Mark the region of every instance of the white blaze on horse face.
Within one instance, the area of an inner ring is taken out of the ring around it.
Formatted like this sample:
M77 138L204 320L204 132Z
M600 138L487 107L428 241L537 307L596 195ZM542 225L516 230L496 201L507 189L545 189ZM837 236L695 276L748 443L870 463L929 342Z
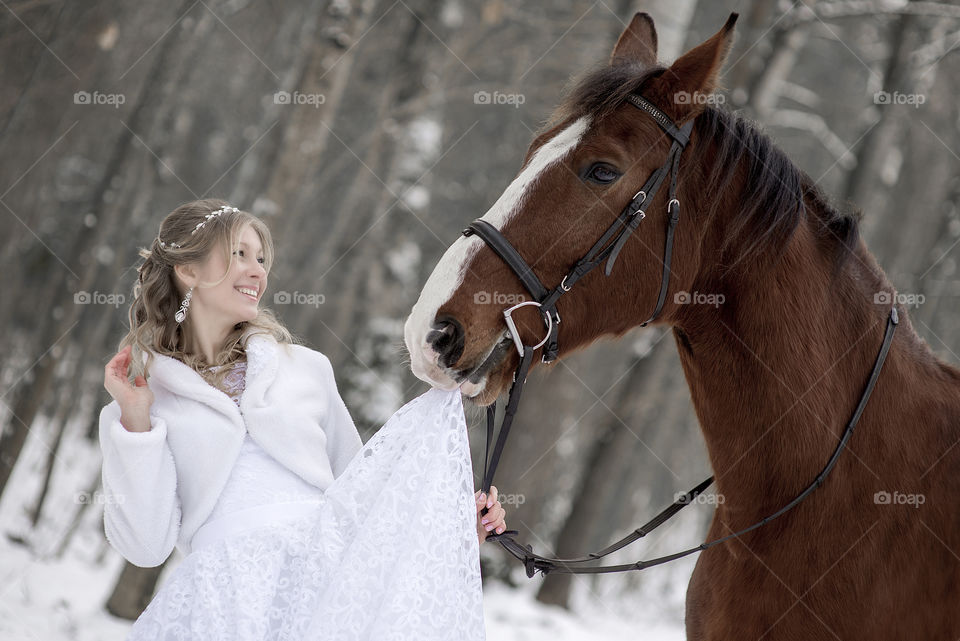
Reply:
M443 255L428 279L405 324L404 331L405 343L411 358L411 368L414 375L435 387L451 390L459 386L438 363L438 355L425 341L440 307L448 302L462 284L468 267L485 242L474 235L468 237L460 236ZM571 124L539 148L526 166L482 218L501 231L518 210L530 188L547 168L562 159L579 144L590 125L590 117L582 117ZM464 392L471 396L481 392L484 381L477 385L464 382ZM471 318L458 319L469 336Z

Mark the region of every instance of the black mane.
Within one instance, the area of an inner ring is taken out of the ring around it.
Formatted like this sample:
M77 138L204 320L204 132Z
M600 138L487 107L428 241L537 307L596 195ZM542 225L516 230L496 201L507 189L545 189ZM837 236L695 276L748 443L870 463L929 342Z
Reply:
M723 250L739 245L747 255L764 250L778 252L788 241L810 210L820 225L816 232L833 253L835 271L839 270L856 247L859 236L859 214L838 211L809 176L794 164L755 123L739 115L708 105L697 117L694 125L697 139L714 141L716 155L710 168L704 168L706 189L711 193L721 194L740 168L746 172L746 187L741 199L743 205L725 239ZM664 71L664 67L647 67L630 64L606 65L588 73L575 83L565 99L550 118L548 128L566 120L589 115L596 121L612 113L630 93L642 93L644 84ZM699 153L703 154L707 146L699 146ZM713 200L715 208L721 199L717 198Z

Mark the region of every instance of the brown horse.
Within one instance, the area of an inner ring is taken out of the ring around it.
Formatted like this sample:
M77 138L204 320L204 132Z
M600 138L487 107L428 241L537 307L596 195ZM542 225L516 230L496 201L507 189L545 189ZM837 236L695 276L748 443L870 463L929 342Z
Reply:
M732 40L735 15L719 33L664 68L656 62L656 34L651 18L639 13L618 40L608 64L582 78L529 147L520 173L483 217L511 242L547 287L555 287L569 268L603 233L653 170L663 165L672 141L651 117L623 100L630 93L640 93L679 124L695 121L689 143L680 156L677 198L683 206L674 241L669 293L657 322L671 326L723 503L717 507L708 535L711 540L736 531L776 511L809 484L828 460L861 395L880 346L889 309L899 296L859 236L856 217L837 212L809 178L748 121L708 104ZM686 623L689 639L960 639L960 385L960 371L938 360L913 329L904 305L898 305L900 323L881 374L850 443L822 488L780 519L701 553L688 589ZM477 236L456 240L437 265L405 325L405 338L414 374L437 387L460 388L479 405L488 405L507 388L518 362L501 311L490 292L522 299L526 291L513 271ZM609 275L595 269L558 302L560 358L604 336L618 336L643 322L653 310L662 279L668 195L661 189ZM523 340L534 345L544 333L543 319L529 306L514 313Z

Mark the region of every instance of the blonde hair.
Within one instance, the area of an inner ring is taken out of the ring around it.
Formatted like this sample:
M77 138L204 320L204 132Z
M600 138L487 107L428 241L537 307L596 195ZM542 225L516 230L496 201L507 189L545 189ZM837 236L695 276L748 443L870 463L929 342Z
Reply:
M252 334L269 334L282 345L302 343L276 317L270 309L260 308L255 319L237 323L218 350L212 363L207 363L203 354L188 352L186 336L191 330L190 310L182 324L177 323L174 316L186 294L175 275L174 266L203 262L216 250L224 251L228 269L214 285L219 284L229 273L235 259L233 250L238 244L242 230L248 225L258 234L263 249L265 270L269 274L274 256L272 238L268 228L260 219L245 211L228 211L209 218L205 216L229 204L219 199L202 199L180 205L162 221L159 235L148 248L140 248L138 254L145 260L138 268L139 278L133 289L133 300L128 313L130 330L119 343L118 351L128 345L132 345L130 376L147 375L155 353L178 359L196 371L210 384L226 392L224 381L230 369L226 366L245 359L245 343ZM143 362L142 354L147 354L147 361ZM197 225L205 221L204 225L197 230Z

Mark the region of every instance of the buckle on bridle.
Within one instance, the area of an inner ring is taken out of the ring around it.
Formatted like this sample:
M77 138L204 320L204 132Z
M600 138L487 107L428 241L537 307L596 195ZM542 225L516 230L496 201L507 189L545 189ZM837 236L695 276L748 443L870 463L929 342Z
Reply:
M524 345L514 321L511 315L514 310L523 306L532 305L542 308L541 302L533 301L523 301L502 311L512 339L522 359L524 355ZM541 309L547 329L545 336L538 344L529 347L534 351L545 344L551 335L553 327L553 321L549 312Z
M641 220L645 217L645 213L643 210L643 206L646 200L647 196L646 192L644 190L640 190L633 197L628 207L628 215L631 220L639 214L639 219Z

